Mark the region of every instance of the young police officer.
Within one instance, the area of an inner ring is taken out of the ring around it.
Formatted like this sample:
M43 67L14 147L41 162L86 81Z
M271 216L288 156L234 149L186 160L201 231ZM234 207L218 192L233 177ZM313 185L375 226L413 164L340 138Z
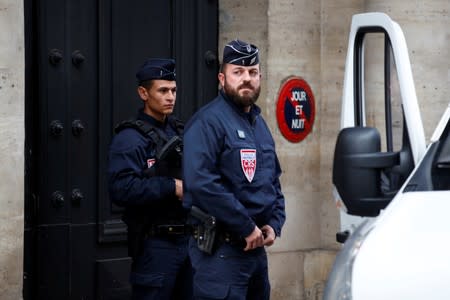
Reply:
M190 231L186 225L186 211L182 206L182 179L181 168L182 146L181 139L183 124L171 116L176 101L175 61L171 59L148 59L136 74L138 81L138 93L143 102L144 106L138 113L136 120L122 122L116 129L116 134L110 146L109 155L109 190L112 201L125 208L124 219L128 226L128 234L129 252L133 259L130 279L133 289L132 299L156 299L160 300L179 299L192 299L192 270L187 250Z
M262 117L260 108L255 104L260 92L260 74L258 47L236 39L225 46L223 54L223 65L218 77L222 88L218 97L197 112L186 126L183 164L184 176L184 205L191 209L194 216L193 223L197 223L197 232L190 241L189 252L194 270L194 298L199 299L269 299L270 293L266 252L264 246L270 246L279 235L285 220L285 206L279 180L281 172L275 149L274 142L268 127ZM208 229L211 224L203 223L201 215L193 213L196 207L206 214L215 217L216 230L213 251L204 251L204 241L212 237Z

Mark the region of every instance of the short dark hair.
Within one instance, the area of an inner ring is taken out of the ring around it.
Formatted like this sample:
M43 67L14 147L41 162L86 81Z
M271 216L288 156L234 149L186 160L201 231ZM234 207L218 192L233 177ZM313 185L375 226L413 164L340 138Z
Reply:
M146 81L138 82L138 86L141 86L148 90L151 89L151 88L153 85L154 80L144 80Z

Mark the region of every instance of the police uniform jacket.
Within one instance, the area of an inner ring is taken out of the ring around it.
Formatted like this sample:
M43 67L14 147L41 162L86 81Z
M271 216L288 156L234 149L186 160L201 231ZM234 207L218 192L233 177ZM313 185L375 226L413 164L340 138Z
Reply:
M184 178L184 196L183 205L187 207L194 205L211 215L215 216L219 225L232 234L244 238L251 234L255 226L271 225L278 237L285 220L284 199L281 190L279 179L281 172L279 163L275 150L275 145L268 127L260 114L261 110L258 106L253 105L250 113L245 113L236 105L221 91L218 97L198 111L191 119L185 127L184 140L183 170Z
M157 146L150 136L142 134L138 130L131 128L126 128L117 133L112 140L109 151L109 158L108 181L110 198L116 204L130 210L141 211L145 210L153 222L163 223L170 220L184 218L186 213L181 204L181 202L175 195L175 185L174 178L167 176L154 176L148 177L145 172L148 169L154 167ZM169 139L177 134L174 118L169 115L164 124L160 122L140 110L137 119L147 122L153 125L160 134L165 136Z

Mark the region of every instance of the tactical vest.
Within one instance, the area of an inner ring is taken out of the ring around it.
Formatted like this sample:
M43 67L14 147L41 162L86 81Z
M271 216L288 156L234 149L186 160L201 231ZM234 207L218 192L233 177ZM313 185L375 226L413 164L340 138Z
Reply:
M167 136L163 131L152 124L143 120L135 119L126 120L119 123L114 130L116 134L127 128L131 128L136 130L143 135L150 138L151 142L156 146L156 163L150 168L142 170L144 176L148 177L157 176L167 176L180 179L182 178L181 169L183 144L181 136L182 136L184 128L184 124L179 120L175 118L168 118L169 126L175 129L177 135L170 139Z
M133 119L122 121L116 126L114 130L116 134L127 128L131 128L136 130L144 136L149 138L151 143L156 146L156 162L152 167L142 170L142 175L147 177L156 176L167 176L181 179L182 147L182 141L181 137L184 129L184 124L180 121L174 118L168 118L169 126L175 129L177 135L170 139L167 136L164 132L155 126L145 121L138 119ZM140 254L144 247L143 241L151 228L153 224L167 223L173 221L184 223L186 218L186 213L182 208L181 203L177 199L173 201L164 201L164 207L127 207L123 213L122 220L127 224L128 246L128 255L135 258Z

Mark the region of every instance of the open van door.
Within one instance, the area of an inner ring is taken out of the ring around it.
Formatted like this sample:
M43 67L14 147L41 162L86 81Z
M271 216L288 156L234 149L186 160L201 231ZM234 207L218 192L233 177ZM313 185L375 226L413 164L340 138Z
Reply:
M336 237L343 242L348 235L361 221L361 217L375 217L387 206L423 155L426 147L423 126L420 114L405 40L400 26L383 13L366 13L353 16L349 38L345 72L341 114L341 130L337 139L333 167L333 181L336 191L337 203L341 208L341 232Z

